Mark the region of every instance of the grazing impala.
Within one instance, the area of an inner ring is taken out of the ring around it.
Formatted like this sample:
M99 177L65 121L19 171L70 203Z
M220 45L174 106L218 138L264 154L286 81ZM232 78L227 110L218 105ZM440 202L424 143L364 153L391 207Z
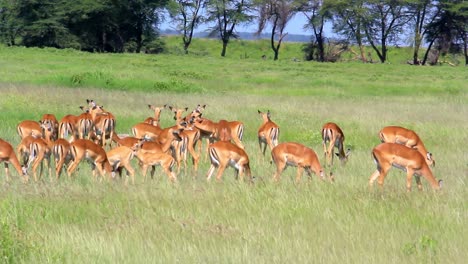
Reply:
M427 151L422 141L416 133L412 130L397 126L386 126L378 133L382 143L395 143L404 145L411 148L417 149L425 159L426 163L430 166L435 166L435 161L433 158L431 153Z
M209 152L211 163L210 169L207 174L207 180L209 181L215 169L218 168L218 171L216 176L216 180L220 181L224 171L227 166L231 166L235 169L240 180L243 180L244 173L248 176L250 181L252 180L251 172L249 162L249 158L245 151L241 148L235 145L228 141L219 141L209 145Z
M58 132L59 124L54 114L44 114L41 120L40 119L40 123L49 126L52 130L51 139L55 141L58 137Z
M70 150L72 157L72 161L69 166L67 170L68 174L70 178L73 172L74 172L81 161L85 158L91 163L92 170L94 178L97 179L96 168L101 176L101 178L105 178L107 172L109 175L112 171L110 164L107 158L105 150L99 145L89 140L85 139L77 139L71 143Z
M76 129L78 120L78 116L72 115L66 115L60 120L59 124L58 135L59 133L58 138L61 138L66 139L70 137L70 140L73 141L76 137Z
M130 163L139 147L142 145L138 141L135 145L130 148L126 146L119 146L114 148L107 152L107 157L110 163L112 170L112 176L115 177L115 171L119 171L121 177L122 168L126 169L127 173L131 178L133 184L135 184L135 172L133 168ZM126 185L128 182L128 178L126 178L125 183Z
M423 176L430 184L434 190L439 190L441 187L441 180L437 181L425 160L425 157L417 150L395 143L381 143L372 150L372 155L374 160L377 165L377 170L370 176L369 185L372 186L375 180L378 178L378 184L382 189L385 178L392 166L405 171L407 175L406 182L407 191L411 191L412 177L415 176L419 191L422 190L422 186L420 176Z
M63 166L68 165L72 159L72 157L70 151L70 143L66 140L62 138L58 138L53 144L52 148L52 152L53 156L54 154L56 179L58 180L61 174L61 172L63 168Z
M275 181L279 181L281 174L287 166L292 166L297 167L296 183L300 182L304 169L311 178L311 172L315 173L320 179L324 180L324 171L319 161L316 153L311 149L301 144L292 142L288 142L286 143L281 143L274 147L272 151L272 159L276 166L276 171L273 178ZM330 178L333 182L333 176L330 173Z
M44 163L46 167L49 175L49 179L52 180L52 169L50 165L51 148L48 142L42 138L35 138L31 144L30 143L30 148L28 162L27 167L32 169L33 175L33 179L37 182L42 174L43 166ZM40 164L41 167L39 177L37 175L37 169Z
M259 114L262 118L262 124L259 129L258 132L258 138L260 149L263 153L263 155L265 155L267 144L269 147L271 151L275 146L279 145L278 144L279 136L280 131L279 126L272 121L271 120L270 116L270 112L268 109L267 113L264 113L259 110L258 111ZM263 146L263 151L262 148L262 144Z
M323 125L321 132L322 138L322 142L326 163L328 166L332 166L334 157L333 152L334 148L337 147L339 152L335 154L339 157L342 164L344 165L348 159L350 153L350 149L347 150L345 154L344 149L344 142L345 138L344 134L341 129L337 124L329 122ZM327 145L328 142L328 147Z
M77 118L77 127L76 125L78 137L80 139L91 139L91 135L94 128L94 124L93 117L89 112L90 111L86 109L82 106L80 106L80 108L83 112Z
M21 138L22 139L34 133L36 135L41 135L42 137L42 129L39 122L34 121L30 120L26 120L21 122L17 125L17 131L19 135Z
M6 181L8 182L10 179L9 164L11 163L17 171L19 175L23 176L23 180L26 181L28 180L27 171L26 167L22 167L20 164L11 144L1 139L0 140L0 163L4 161L5 165Z

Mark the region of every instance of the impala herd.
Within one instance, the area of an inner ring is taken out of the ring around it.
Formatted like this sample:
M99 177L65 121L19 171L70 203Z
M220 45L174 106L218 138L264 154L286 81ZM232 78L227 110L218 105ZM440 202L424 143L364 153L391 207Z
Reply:
M65 166L68 177L72 176L82 161L87 160L91 165L93 178L112 179L118 172L121 177L124 168L127 175L125 182L129 179L135 184L135 171L132 167L131 160L136 157L145 181L148 167L153 178L156 165L160 165L170 181L176 182L182 167L187 171L187 158L189 153L192 160L192 174L196 176L202 153L206 153L205 160L209 158L211 165L206 176L209 181L217 168L216 180L221 180L224 171L229 165L235 169L238 177L242 179L246 176L252 181L249 158L242 143L244 128L243 122L222 120L216 122L201 116L205 106L198 106L186 115L188 108L178 109L168 105L160 106L148 105L155 115L135 125L131 129L133 136L123 136L115 133L116 120L114 115L92 100L87 100L87 107L80 106L83 112L79 115L66 115L60 121L52 114L44 114L39 122L28 120L20 122L16 128L21 140L15 151L11 144L0 138L0 162L5 162L6 180L10 180L9 163L13 166L27 183L30 170L35 181L39 180L44 166L48 169L49 177L52 181L51 158L55 160L55 180L59 178ZM422 141L414 131L399 126L389 126L383 128L378 134L382 143L372 149L372 157L378 168L370 177L369 183L371 187L376 179L382 188L386 175L392 166L407 171L407 191L411 190L412 177L415 176L418 188L422 189L420 177L424 177L431 185L433 189L440 189L442 181L437 181L429 166L434 166L435 162L431 153L427 151ZM272 121L270 112L257 111L263 121L258 130L259 151L265 156L267 146L271 152L271 160L277 167L272 179L279 182L280 176L287 166L297 167L296 181L299 182L305 169L310 177L313 171L320 179L325 180L325 172L315 151L301 143L289 142L279 143L280 127ZM337 124L329 122L323 125L321 132L325 165L332 168L334 159L334 148L339 149L336 154L343 165L347 162L351 150L344 150L345 135ZM174 115L175 125L164 129L160 125L160 114L165 109L169 109ZM331 172L328 176L332 182L334 178ZM112 141L118 146L112 148ZM204 144L206 151L201 150ZM40 165L39 176L37 170Z

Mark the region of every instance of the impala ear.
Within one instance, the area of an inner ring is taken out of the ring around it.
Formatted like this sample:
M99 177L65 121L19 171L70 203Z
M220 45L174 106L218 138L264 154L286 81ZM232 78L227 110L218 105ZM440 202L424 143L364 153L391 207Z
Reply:
M148 108L151 109L152 109L153 106L150 104L148 104Z
M258 112L258 114L261 114L262 113L259 109Z
M443 184L443 180L439 180L438 183L440 190L442 188Z
M349 148L348 148L345 154L346 158L347 157L351 154L351 149Z

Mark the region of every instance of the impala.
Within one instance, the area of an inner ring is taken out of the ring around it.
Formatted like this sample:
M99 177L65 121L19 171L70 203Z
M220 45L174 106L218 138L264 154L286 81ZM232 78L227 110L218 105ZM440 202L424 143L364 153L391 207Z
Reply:
M425 146L422 141L416 133L412 130L397 126L386 126L378 133L382 143L395 143L404 145L411 148L417 149L425 159L426 163L430 166L435 166L435 161L433 158L431 153L426 150Z
M52 168L50 166L50 161L51 149L48 142L47 142L42 138L35 138L31 144L30 143L30 148L28 162L27 167L31 169L33 173L34 181L38 182L37 170L38 166L41 166L39 177L42 175L43 165L44 163L49 173L49 179L52 180L51 173Z
M5 164L6 181L8 182L10 179L9 164L11 163L17 171L19 175L23 176L23 180L26 181L28 180L27 172L27 168L21 166L11 144L1 139L0 140L0 162L4 162Z
M232 138L231 133L231 128L228 121L226 120L220 120L217 125L215 132L215 137L218 138L219 141L226 141L230 142Z
M335 147L338 148L338 153L336 153L340 160L343 165L346 163L350 154L350 149L347 150L345 154L344 149L344 142L345 138L344 134L341 129L337 124L329 122L323 125L321 132L322 138L322 142L324 153L325 161L328 166L332 166L334 157L333 152ZM328 142L328 147L327 145Z
M152 125L160 127L160 116L161 112L165 107L166 106L158 107L150 104L149 103L148 108L154 111L154 118L152 118Z
M319 161L316 153L311 149L299 143L288 142L286 143L281 143L274 147L272 151L272 159L276 166L276 171L273 177L274 181L279 181L281 173L284 171L287 166L292 166L297 167L296 183L300 182L304 169L308 174L311 178L311 172L319 176L321 180L324 180L324 171ZM330 178L333 182L333 176L330 173Z
M55 115L51 114L44 114L40 121L41 124L49 125L53 132L51 135L51 139L55 141L58 137L58 133L59 123L56 118Z
M116 122L115 117L112 113L104 110L103 106L96 105L93 100L87 100L87 101L90 106L89 112L91 115L94 123L95 133L98 138L100 137L100 142L98 142L101 146L105 147L106 143L106 139L111 139L110 145L111 145L113 133L114 133L115 127Z
M54 154L56 179L57 179L57 181L61 174L62 169L64 165L68 165L72 159L72 157L70 151L70 143L66 140L62 138L58 138L54 143L53 142L52 151L53 156Z
M121 137L116 133L113 133L112 140L119 146L125 146L129 148L131 148L136 145L135 144L139 142L141 140L138 138L129 136Z
M85 138L89 140L91 137L92 132L94 128L94 124L93 117L89 112L88 110L84 109L84 107L80 105L80 109L84 112L77 117L77 130L78 138L81 139L85 139Z
M188 110L188 108L182 109L176 109L171 106L167 106L174 114L174 118L176 121L176 127L178 128L183 127L183 132L179 134L183 138L187 137L187 140L180 141L175 144L184 144L178 147L185 149L180 149L180 153L183 155L182 158L186 169L186 156L187 150L192 157L192 162L194 166L194 171L196 175L198 170L198 166L200 155L200 153L195 151L195 147L200 138L200 130L194 126L194 118L191 113L186 117L182 118L182 113ZM180 159L176 158L178 163L178 172L180 172Z
M136 154L136 157L140 162L144 179L146 182L146 175L148 167L151 166L152 167L151 176L153 177L156 165L160 165L171 181L175 182L177 179L176 174L172 170L172 169L176 162L174 158L171 154L171 150L174 141L181 141L182 139L180 136L182 129L172 129L169 138L162 144L157 142L147 141L140 141L140 146Z
M138 123L131 128L133 136L136 138L147 138L151 140L155 141L161 133L163 129L157 126L154 126L150 124L146 123Z
M127 174L132 178L132 184L135 184L135 172L133 168L130 163L139 147L141 143L137 142L135 145L130 148L126 146L119 146L110 150L106 154L112 169L112 176L115 177L115 171L119 171L120 177L122 168L126 168ZM128 182L128 178L126 178L125 183L126 185Z
M16 149L17 156L21 162L21 164L25 165L28 164L28 161L30 153L30 146L36 138L40 138L41 135L36 135L34 131L31 135L27 135L29 136L24 137L18 145Z
M97 178L96 167L101 177L101 178L105 178L105 174L108 173L110 174L112 171L110 164L107 158L105 150L99 145L89 140L85 139L77 139L71 143L70 150L71 155L73 160L68 167L67 172L70 178L73 172L74 172L81 161L85 158L91 163L92 170L94 178Z
M19 135L21 138L22 139L34 133L36 135L42 135L42 129L39 122L34 121L30 120L26 120L21 122L17 125L17 131Z
M58 138L61 138L66 139L70 136L72 142L76 137L76 128L78 120L78 116L72 115L66 115L60 120L59 125L58 134Z
M263 113L259 109L258 112L262 119L262 123L258 131L258 138L260 150L264 153L262 154L265 155L267 144L269 147L271 151L275 146L279 145L278 144L280 130L278 125L272 121L271 120L271 115L269 110L268 109L267 113ZM263 151L262 148L262 144L263 146Z
M210 169L207 174L207 180L209 181L216 168L218 168L216 179L218 181L220 181L224 171L227 166L232 166L236 171L238 176L242 180L244 176L244 172L249 178L251 182L252 178L251 173L249 162L249 158L245 151L241 148L235 145L228 141L219 141L209 145L209 152L211 163Z
M49 179L52 180L51 174L50 159L53 142L52 140L55 133L54 124L46 121L41 123L41 128L43 132L43 138L34 138L29 146L28 169L31 168L33 175L35 181L37 182L39 178L37 176L37 169L40 164L41 167L39 177L41 176L44 164L47 168L49 173Z
M412 179L413 175L415 176L419 191L422 190L422 186L420 176L423 176L431 185L433 189L438 190L441 188L442 180L437 181L425 160L425 157L417 150L395 143L381 143L372 150L372 155L374 160L377 165L377 170L370 176L369 185L372 186L375 180L378 178L378 184L382 189L385 178L392 166L407 172L406 183L407 191L411 191Z

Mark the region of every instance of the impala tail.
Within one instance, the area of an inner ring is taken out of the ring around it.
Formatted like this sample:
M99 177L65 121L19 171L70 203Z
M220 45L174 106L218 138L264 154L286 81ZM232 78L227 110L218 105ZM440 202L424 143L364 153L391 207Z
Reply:
M210 148L209 153L211 161L212 164L218 166L219 166L220 162L219 156L218 155L215 149L214 148Z

